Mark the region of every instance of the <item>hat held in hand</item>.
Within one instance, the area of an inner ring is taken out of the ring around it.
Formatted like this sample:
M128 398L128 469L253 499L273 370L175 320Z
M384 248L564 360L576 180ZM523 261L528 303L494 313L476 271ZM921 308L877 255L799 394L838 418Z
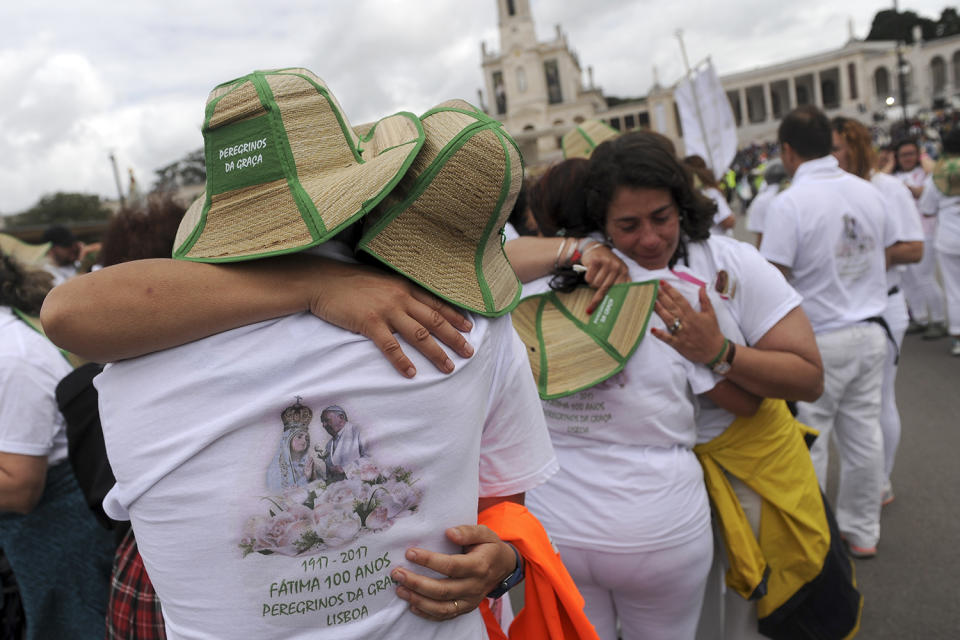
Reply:
M515 329L527 348L528 356L541 398L547 400L562 397L593 387L620 372L643 339L658 291L658 283L654 281L619 284L612 286L592 314L585 312L597 291L587 286L581 286L568 293L552 291L524 298L510 316Z
M397 184L423 145L423 131L415 115L402 112L378 121L362 138L355 133L334 96L322 80L306 69L260 70L216 87L208 97L203 126L207 178L206 193L188 209L178 233L173 257L204 262L239 261L304 250L325 241L368 212Z
M485 316L499 316L513 308L519 299L521 286L502 248L502 230L519 192L523 177L522 161L517 145L498 122L464 101L452 100L441 104L420 117L425 137L424 146L397 187L365 221L363 236L358 247L447 301Z

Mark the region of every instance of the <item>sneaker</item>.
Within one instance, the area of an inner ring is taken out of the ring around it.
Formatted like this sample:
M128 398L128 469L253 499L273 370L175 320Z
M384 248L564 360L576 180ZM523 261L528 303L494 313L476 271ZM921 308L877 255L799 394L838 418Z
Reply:
M948 336L944 323L940 322L933 322L928 325L922 336L922 340L935 340Z
M895 500L895 496L892 489L886 489L883 494L881 505L884 507L890 504Z
M916 334L923 333L928 329L928 325L919 323L911 319L906 330L906 335L912 335Z
M952 341L951 354L954 356L960 356L960 338L954 337Z
M877 546L869 547L859 547L848 542L847 545L848 551L851 556L858 559L867 559L875 557L877 553Z

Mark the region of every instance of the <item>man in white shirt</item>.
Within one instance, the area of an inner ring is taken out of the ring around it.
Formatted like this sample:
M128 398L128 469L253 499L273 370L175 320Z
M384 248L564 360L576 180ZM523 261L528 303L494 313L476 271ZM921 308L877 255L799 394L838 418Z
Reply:
M769 214L779 222L766 228L760 248L762 255L781 269L804 299L802 305L813 326L824 363L825 387L822 397L813 403L798 403L799 419L822 433L810 451L822 486L826 485L828 442L832 432L841 458L839 489L836 507L838 525L855 557L875 556L880 530L879 523L883 484L883 442L879 419L887 334L881 320L886 304L886 249L896 241L896 227L890 221L880 192L868 182L841 170L831 154L832 136L829 120L815 107L805 106L794 110L783 119L779 131L783 165L792 179L791 186L772 201Z
M48 254L49 263L43 268L53 276L55 286L77 275L82 246L69 229L61 225L55 225L48 228L43 235L43 240L51 244Z
M328 481L344 478L344 468L350 463L364 456L367 452L360 437L359 430L356 425L350 423L344 410L336 405L332 405L321 411L321 424L330 436L323 451L322 458L326 465L326 476Z

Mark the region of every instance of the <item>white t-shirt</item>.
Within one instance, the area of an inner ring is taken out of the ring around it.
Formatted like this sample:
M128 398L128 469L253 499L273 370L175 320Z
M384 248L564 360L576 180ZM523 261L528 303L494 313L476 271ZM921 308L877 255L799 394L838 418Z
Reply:
M761 254L772 262L789 268L792 272L790 283L803 297L803 307L816 333L833 331L882 314L887 303L885 248L896 242L896 226L881 193L870 183L840 169L834 156L827 156L805 162L798 168L790 187L777 196L770 206L769 215L777 217L777 224L768 225L760 247Z
M789 285L781 272L767 261L752 245L729 238L712 236L703 242L694 242L687 245L689 273L706 283L722 331L727 338L738 344L753 345L790 312L802 304L802 297ZM732 414L716 405L706 397L701 397L697 425L697 443L708 442L725 431L736 417ZM717 297L716 284L721 271L726 282L723 294Z
M71 264L62 266L51 263L44 264L42 268L53 276L53 285L56 286L76 276L77 274L77 269L75 265Z
M926 181L928 177L922 166L918 164L915 168L908 172L899 172L895 174L895 177L900 180L906 185L910 187L925 187ZM932 237L936 228L936 218L921 217L921 224L926 236ZM914 198L912 192L910 197ZM915 201L920 199L915 198Z
M48 465L53 465L67 458L67 444L64 419L58 408L55 396L55 389L60 380L71 372L71 367L53 344L13 314L11 307L0 306L0 451L13 454L35 456L46 456Z
M780 191L780 184L764 184L747 209L747 215L746 226L747 230L756 233L764 233L764 228L767 212L772 201Z
M712 187L702 188L702 193L713 200L717 206L717 210L713 218L713 225L711 228L711 233L719 235L726 235L729 231L720 226L720 223L733 215L733 213L722 193L717 189Z
M420 573L431 573L404 560L406 550L413 546L449 553L461 552L443 534L447 527L476 522L478 497L525 493L555 473L557 467L524 348L507 317L492 320L473 316L474 329L465 337L477 350L470 360L451 356L458 369L451 375L442 374L409 345L403 347L419 371L412 381L399 375L369 340L303 313L230 331L172 349L111 365L96 379L105 441L117 484L105 500L106 511L118 519L129 513L143 560L162 602L169 638L315 638L343 640L378 638L487 638L478 611L440 624L416 617L396 595L389 573L399 565ZM346 447L329 469L322 456L329 433L324 417L342 412L358 445Z
M916 202L911 193L904 183L893 176L880 172L874 172L871 178L871 182L883 195L886 201L888 209L893 215L894 222L897 226L896 237L896 242L905 242L924 241L924 231L921 224ZM901 284L901 275L904 265L896 265L887 270L887 286L888 290Z
M542 404L561 469L549 482L527 494L527 505L559 544L612 552L652 551L677 546L701 534L709 525L709 509L700 465L691 450L696 440L696 394L711 390L720 379L705 367L691 363L648 331L652 326L667 330L657 314L652 312L644 338L621 372L588 390ZM667 270L647 271L620 253L630 267L633 281L666 279L698 306L696 287L678 279ZM549 278L524 284L524 296L544 292Z
M929 177L918 204L920 212L926 218L940 220L936 225L935 246L936 250L953 255L960 254L960 196L946 196L936 187L932 177Z

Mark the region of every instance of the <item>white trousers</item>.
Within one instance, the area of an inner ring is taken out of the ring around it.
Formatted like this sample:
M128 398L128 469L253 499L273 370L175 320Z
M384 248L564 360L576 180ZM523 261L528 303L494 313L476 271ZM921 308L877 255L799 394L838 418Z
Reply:
M724 546L721 532L714 519L715 553L708 578L703 606L697 630L696 640L767 640L758 631L758 621L755 603L747 600L726 585L725 575L729 565ZM762 497L737 478L727 473L728 478L755 536L759 534L762 505Z
M883 363L887 353L887 337L882 327L873 323L861 323L815 336L824 364L824 393L814 403L798 403L798 419L821 432L810 452L821 487L825 489L827 481L829 442L832 434L840 459L840 473L836 506L837 523L841 532L852 545L871 548L878 543L880 532L880 514L883 486L884 457L883 438L880 426L881 393L883 380Z
M709 528L704 528L702 535L685 544L650 552L626 553L612 553L559 545L560 556L585 600L585 613L594 626L601 640L618 640L617 623L619 619L621 640L693 640L704 595L705 584L713 553L713 537Z
M949 321L949 333L954 336L960 336L960 254L950 254L939 252L938 259L947 301L947 310Z
M944 300L944 294L936 278L937 258L937 252L934 247L933 235L926 235L924 241L924 247L923 256L920 262L907 265L902 275L902 284L911 315L916 322L923 324L930 322L940 323L945 321Z
M888 304L883 316L887 323L896 342L896 346L887 338L887 355L884 365L880 421L883 438L884 452L884 488L890 485L890 477L894 464L896 453L901 437L901 421L896 402L895 385L897 370L896 357L901 347L909 320L904 295L902 291L888 297Z

